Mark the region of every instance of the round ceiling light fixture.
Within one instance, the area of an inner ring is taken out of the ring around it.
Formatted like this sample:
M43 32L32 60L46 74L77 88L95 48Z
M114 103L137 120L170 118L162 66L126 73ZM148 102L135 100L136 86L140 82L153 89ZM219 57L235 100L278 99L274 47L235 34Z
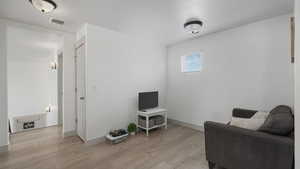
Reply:
M201 20L197 19L191 19L187 21L184 25L184 29L188 32L194 34L198 34L203 26L203 22Z
M50 0L29 0L30 3L37 9L41 12L43 13L47 13L51 12L57 8L57 4L54 1Z

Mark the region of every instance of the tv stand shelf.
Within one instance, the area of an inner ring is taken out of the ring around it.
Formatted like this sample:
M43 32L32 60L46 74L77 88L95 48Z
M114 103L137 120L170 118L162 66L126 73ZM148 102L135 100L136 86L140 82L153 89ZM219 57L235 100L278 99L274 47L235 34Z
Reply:
M163 127L167 128L167 111L166 109L158 108L154 108L152 109L148 109L141 111L137 111L137 127L146 131L146 135L148 136L149 135L149 131L153 129ZM149 123L150 116L151 117L156 116L159 115L160 115L164 117L164 123L157 125L151 126L150 128ZM146 126L141 126L139 123L139 118L140 116L145 117L146 121Z

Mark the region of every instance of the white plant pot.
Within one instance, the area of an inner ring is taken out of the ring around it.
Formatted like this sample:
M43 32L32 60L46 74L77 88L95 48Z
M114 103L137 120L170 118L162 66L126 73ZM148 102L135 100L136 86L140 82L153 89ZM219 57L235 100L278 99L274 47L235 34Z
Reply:
M135 134L135 132L131 132L130 135L134 136Z

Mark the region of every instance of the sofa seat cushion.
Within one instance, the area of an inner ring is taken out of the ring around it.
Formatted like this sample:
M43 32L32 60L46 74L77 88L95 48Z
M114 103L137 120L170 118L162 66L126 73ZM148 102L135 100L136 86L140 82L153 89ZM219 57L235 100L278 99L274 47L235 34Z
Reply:
M284 136L287 136L293 131L294 127L294 119L292 111L290 107L282 105L275 107L270 113L263 125L259 128L259 132L260 131L272 134Z

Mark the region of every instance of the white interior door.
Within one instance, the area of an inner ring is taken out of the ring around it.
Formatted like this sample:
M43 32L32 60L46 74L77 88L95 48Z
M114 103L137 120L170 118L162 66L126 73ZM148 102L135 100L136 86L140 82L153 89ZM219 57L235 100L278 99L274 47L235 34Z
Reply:
M85 123L86 103L85 99L86 95L85 88L85 56L85 46L86 45L82 44L76 50L76 88L77 92L76 92L77 120L77 133L80 138L85 141L85 130L86 132Z

